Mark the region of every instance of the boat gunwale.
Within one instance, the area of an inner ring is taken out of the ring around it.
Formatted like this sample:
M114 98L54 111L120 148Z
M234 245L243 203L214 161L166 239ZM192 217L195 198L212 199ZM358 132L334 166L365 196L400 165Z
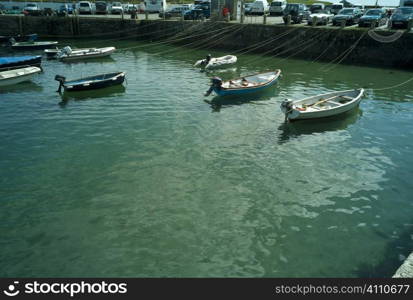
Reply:
M237 78L229 80L223 81L224 82L234 81L237 80L248 77L257 76L261 74L271 73L275 73L276 76L273 79L263 83L251 86L239 87L227 87L229 88L223 87L221 86L220 90L226 91L241 90L252 89L266 86L278 79L281 73L281 69L277 69L274 71L270 71L247 75Z
M77 86L82 85L86 83L94 83L107 81L111 80L116 79L120 76L124 76L127 74L124 72L115 72L111 73L107 73L99 75L93 76L77 79L66 81L62 84L66 87L67 86ZM108 74L115 74L107 78L101 79L92 79L94 78L106 75L110 75Z
M303 102L312 98L326 96L326 95L337 94L337 97L340 96L339 93L353 92L358 91L358 94L350 101L339 106L327 108L322 109L318 111L302 111L295 108L292 110L298 111L300 115L310 114L327 111L336 110L341 107L344 107L349 105L357 101L363 96L364 90L363 88L359 88L357 89L347 90L335 92L326 93L324 94L316 95L299 100L292 104L294 105L298 102Z

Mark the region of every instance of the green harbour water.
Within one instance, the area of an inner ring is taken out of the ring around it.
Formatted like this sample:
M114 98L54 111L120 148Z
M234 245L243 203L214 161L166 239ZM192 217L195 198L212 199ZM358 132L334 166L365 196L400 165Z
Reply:
M77 63L64 63L44 58L42 65L44 72L29 82L0 89L0 273L3 277L374 277L391 276L413 248L413 82L392 89L378 90L405 82L413 76L412 72L397 70L341 65L250 55L240 56L235 67L210 73L201 72L191 65L209 52L216 57L227 52L195 49L130 41L115 41L118 49L136 47L128 50L118 50L109 58ZM341 117L315 122L304 121L286 124L278 105L286 98L297 99L325 92L361 87L367 89L359 108ZM281 68L283 75L276 87L262 94L222 100L210 96L208 104L202 94L209 88L209 77L218 76L226 79ZM119 70L127 72L125 85L101 90L60 95L56 91L58 84L53 78L57 73L71 79ZM109 41L67 41L77 46L111 46ZM12 53L0 48L0 56L8 56Z

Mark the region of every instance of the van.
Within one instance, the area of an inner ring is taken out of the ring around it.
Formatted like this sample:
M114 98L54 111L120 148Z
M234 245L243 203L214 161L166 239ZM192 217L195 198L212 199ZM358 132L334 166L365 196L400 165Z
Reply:
M251 6L250 14L259 15L263 15L269 12L269 6L267 0L256 0Z
M340 3L335 3L337 4L332 4L330 11L331 13L335 15L339 13L338 12L344 8L344 5Z
M87 1L80 1L78 5L78 13L81 14L88 14L92 15L94 11L93 7L91 2Z
M287 1L283 0L273 0L275 1L271 2L269 9L269 13L271 16L274 15L282 15L285 8L287 4Z
M325 7L326 6L322 3L315 3L310 6L310 12L313 13L317 13L321 11L324 11Z
M167 8L167 5L166 0L145 0L145 11L147 11L149 13L156 13L165 12Z

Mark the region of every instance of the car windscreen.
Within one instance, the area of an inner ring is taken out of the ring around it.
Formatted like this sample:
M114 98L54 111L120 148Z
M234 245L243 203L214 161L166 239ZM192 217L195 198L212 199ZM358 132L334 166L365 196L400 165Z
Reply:
M298 5L287 5L286 9L284 10L289 11L298 10Z
M79 6L82 7L89 7L89 4L87 3L80 3Z
M282 2L273 2L272 1L271 6L282 6Z
M365 15L381 15L382 13L382 11L380 10L368 10Z
M339 14L344 15L352 15L353 13L353 9L344 9L340 11Z
M413 8L407 7L401 7L403 8L398 8L395 12L395 14L412 14L413 12Z

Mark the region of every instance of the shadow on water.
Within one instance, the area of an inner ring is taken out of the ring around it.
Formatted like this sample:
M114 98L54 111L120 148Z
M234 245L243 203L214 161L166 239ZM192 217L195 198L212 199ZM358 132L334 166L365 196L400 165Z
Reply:
M351 111L332 117L309 120L300 120L292 122L283 122L278 128L279 132L280 131L278 140L280 144L284 143L288 141L303 135L310 135L316 133L320 133L330 131L336 131L346 129L350 125L355 123L362 115L361 109L357 107L357 108Z
M219 112L221 109L253 102L257 104L256 101L265 101L275 97L279 95L279 90L276 85L259 92L243 95L216 96L210 100L203 100L211 106L213 112Z
M61 94L60 93L61 101L60 103L59 101L59 105L63 107L67 105L70 99L71 100L83 100L103 98L110 97L118 96L120 94L125 92L126 88L122 85L118 85L109 87L106 88L93 90L83 91L76 91L66 92L66 91Z
M13 93L35 92L40 92L44 89L43 88L42 86L30 81L26 82L23 82L18 84L7 86L1 87L0 92L0 94L12 92Z
M111 57L97 57L95 58L89 58L86 60L82 60L66 61L62 61L63 63L68 64L79 64L98 63L113 63L117 61Z
M408 226L400 229L401 234L398 237L398 238L391 241L387 244L385 249L382 261L374 265L368 264L362 264L358 265L355 273L357 277L366 278L372 277L375 278L392 277L400 266L401 266L405 258L407 258L413 250L412 226ZM384 233L377 231L376 233L386 239L391 238Z
M238 72L236 67L231 67L233 68L221 68L210 70L201 69L200 71L201 73L205 73L208 77L212 77L216 76L228 78L232 78L241 77L240 72L239 70Z

